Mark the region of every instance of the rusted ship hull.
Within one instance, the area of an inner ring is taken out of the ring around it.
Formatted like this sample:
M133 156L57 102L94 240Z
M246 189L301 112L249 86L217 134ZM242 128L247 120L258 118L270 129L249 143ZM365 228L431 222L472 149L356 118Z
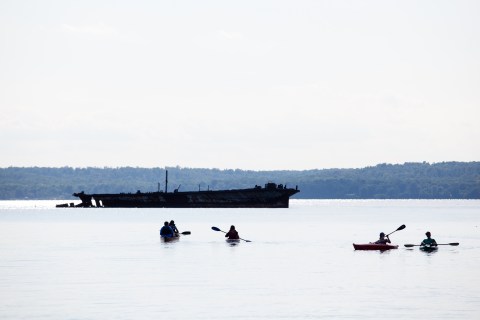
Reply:
M299 192L298 188L294 189L290 188L288 189L280 185L269 183L264 188L257 186L255 188L231 190L209 191L164 192L105 194L87 194L83 192L73 194L81 199L82 203L75 206L80 207L130 208L136 207L141 208L289 208L289 198L293 195Z

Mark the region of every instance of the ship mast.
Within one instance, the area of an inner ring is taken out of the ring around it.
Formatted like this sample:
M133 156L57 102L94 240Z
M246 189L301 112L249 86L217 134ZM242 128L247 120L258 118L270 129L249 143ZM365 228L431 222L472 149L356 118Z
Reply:
M168 181L168 170L166 170L165 186L165 193L167 193Z

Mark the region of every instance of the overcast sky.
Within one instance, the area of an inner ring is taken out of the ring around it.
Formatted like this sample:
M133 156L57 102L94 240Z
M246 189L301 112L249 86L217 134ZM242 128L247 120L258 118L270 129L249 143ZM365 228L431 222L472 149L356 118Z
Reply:
M261 170L331 168L355 168L385 163L463 161L480 161L480 1L277 1L17 1L1 0L0 8L0 167L17 166L109 166L221 168Z

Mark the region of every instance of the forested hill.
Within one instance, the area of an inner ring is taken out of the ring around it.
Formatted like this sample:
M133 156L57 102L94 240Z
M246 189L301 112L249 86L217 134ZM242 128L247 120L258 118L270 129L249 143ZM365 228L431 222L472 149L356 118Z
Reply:
M71 193L83 191L87 193L112 193L161 190L165 190L165 170L168 170L168 192L178 188L180 191L248 188L258 185L263 185L270 181L293 187L297 186L301 191L292 198L301 199L480 199L480 162L447 162L430 164L425 163L407 163L400 165L385 164L359 169L334 169L291 171L256 171L184 168L177 167L161 168L136 168L132 167L110 168L72 168L16 167L0 168L0 200L29 199L76 199Z

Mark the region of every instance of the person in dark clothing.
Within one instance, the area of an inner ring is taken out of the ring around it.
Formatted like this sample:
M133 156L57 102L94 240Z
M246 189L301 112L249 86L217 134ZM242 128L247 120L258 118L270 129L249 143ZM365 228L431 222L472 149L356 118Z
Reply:
M174 232L170 226L169 225L168 221L166 221L165 220L164 225L160 230L160 236L163 237L172 237L174 236Z
M375 244L384 244L391 243L390 239L389 239L388 235L385 236L384 232L381 232L379 236L379 240L375 241Z
M229 238L227 239L234 240L240 239L238 232L235 230L235 226L233 224L230 228L229 232L225 233L227 234L224 236Z
M436 240L431 238L431 234L428 230L425 235L428 237L422 241L421 246L436 247L437 245L437 244Z
M179 233L179 232L175 224L174 220L171 220L169 224L169 226L176 235L180 234Z

